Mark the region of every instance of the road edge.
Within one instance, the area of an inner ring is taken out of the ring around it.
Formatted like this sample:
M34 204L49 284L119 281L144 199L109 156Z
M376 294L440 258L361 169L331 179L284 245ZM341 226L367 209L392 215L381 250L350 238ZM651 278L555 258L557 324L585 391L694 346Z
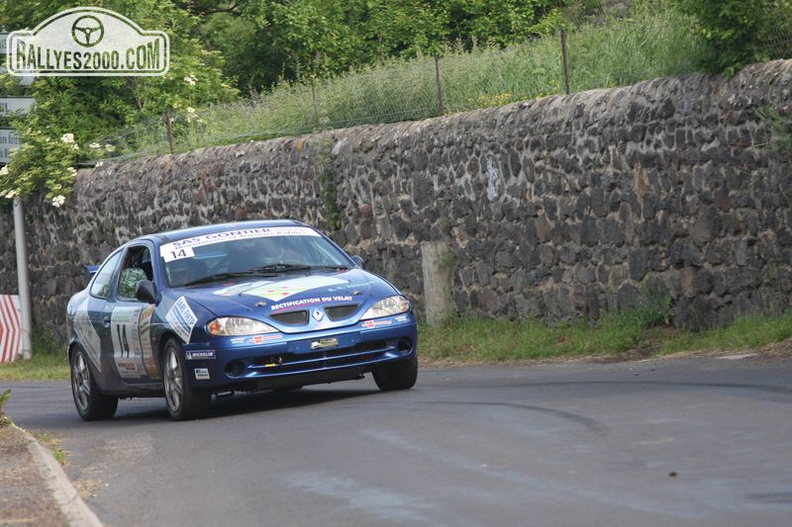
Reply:
M44 447L26 430L12 423L11 425L21 432L27 444L28 449L39 472L43 478L52 495L65 517L70 527L103 527L103 525L95 514L85 503L59 464L48 450Z

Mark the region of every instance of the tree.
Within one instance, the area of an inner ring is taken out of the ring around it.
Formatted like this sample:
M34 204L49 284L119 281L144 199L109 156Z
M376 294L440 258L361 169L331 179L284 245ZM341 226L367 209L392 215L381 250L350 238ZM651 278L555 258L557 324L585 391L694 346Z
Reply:
M58 205L69 194L76 164L86 159L93 159L114 149L113 144L96 142L97 138L110 136L120 128L162 115L163 111L227 100L236 96L236 91L222 73L222 56L218 53L205 50L202 44L194 35L199 21L197 17L177 7L169 0L108 0L95 3L127 16L143 28L164 30L170 37L170 71L162 77L43 77L35 81L30 90L36 102L35 110L28 116L17 119L15 123L24 146L13 154L8 166L0 176L0 196L11 197L43 191L47 199ZM20 8L21 3L15 0L0 0L0 25L13 29L32 28L50 16L76 4L65 0L50 0Z
M705 70L713 72L732 74L744 65L761 59L760 35L762 25L769 7L767 0L675 0L682 11L695 17L700 25L700 30L708 45L699 65Z
M461 45L468 49L477 44L493 44L503 46L537 35L537 25L543 17L566 4L567 0L229 0L197 0L189 4L193 13L203 13L202 35L213 49L220 50L226 58L226 74L238 78L241 92L265 90L283 80L292 81L305 77L333 75L395 57L410 58L419 55L437 55L447 47Z

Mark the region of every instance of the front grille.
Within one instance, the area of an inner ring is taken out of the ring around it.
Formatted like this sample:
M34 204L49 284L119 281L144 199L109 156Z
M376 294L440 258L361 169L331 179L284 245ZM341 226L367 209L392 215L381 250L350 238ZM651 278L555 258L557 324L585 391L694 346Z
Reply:
M349 304L347 305L343 305L327 307L326 306L325 311L329 319L333 321L341 320L349 317L357 311L361 304Z
M282 313L278 313L270 315L271 318L285 325L302 325L308 322L308 310L299 310L297 311L291 311Z
M255 358L252 362L252 368L263 368L265 373L270 374L276 373L278 374L344 366L352 366L358 364L362 364L382 358L389 352L393 351L394 347L384 340L374 342L364 342L350 348L339 348L299 354L287 353Z

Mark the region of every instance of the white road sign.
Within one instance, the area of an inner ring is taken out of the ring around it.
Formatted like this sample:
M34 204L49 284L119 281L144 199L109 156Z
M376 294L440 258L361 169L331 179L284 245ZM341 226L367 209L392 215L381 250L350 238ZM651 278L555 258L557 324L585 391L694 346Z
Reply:
M15 130L0 128L0 164L8 164L10 157L10 152L14 149L21 147L20 137Z
M30 111L34 103L34 99L31 97L0 97L0 117L3 117L15 112L21 112L26 113Z

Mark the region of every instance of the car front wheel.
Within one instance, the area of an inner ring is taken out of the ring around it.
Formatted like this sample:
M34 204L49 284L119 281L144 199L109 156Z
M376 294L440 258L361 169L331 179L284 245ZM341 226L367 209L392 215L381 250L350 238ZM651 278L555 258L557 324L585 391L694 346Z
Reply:
M415 355L410 359L386 364L373 371L373 376L376 383L380 390L384 391L405 390L413 387L417 379L418 361Z
M78 347L72 352L70 363L71 384L73 397L77 411L81 418L86 421L102 420L112 418L117 409L118 398L101 394L92 375L85 351Z
M163 379L166 402L171 416L174 420L179 421L199 418L207 414L211 403L211 392L193 389L189 385L184 359L184 355L180 344L174 339L170 339L165 346L163 357Z

